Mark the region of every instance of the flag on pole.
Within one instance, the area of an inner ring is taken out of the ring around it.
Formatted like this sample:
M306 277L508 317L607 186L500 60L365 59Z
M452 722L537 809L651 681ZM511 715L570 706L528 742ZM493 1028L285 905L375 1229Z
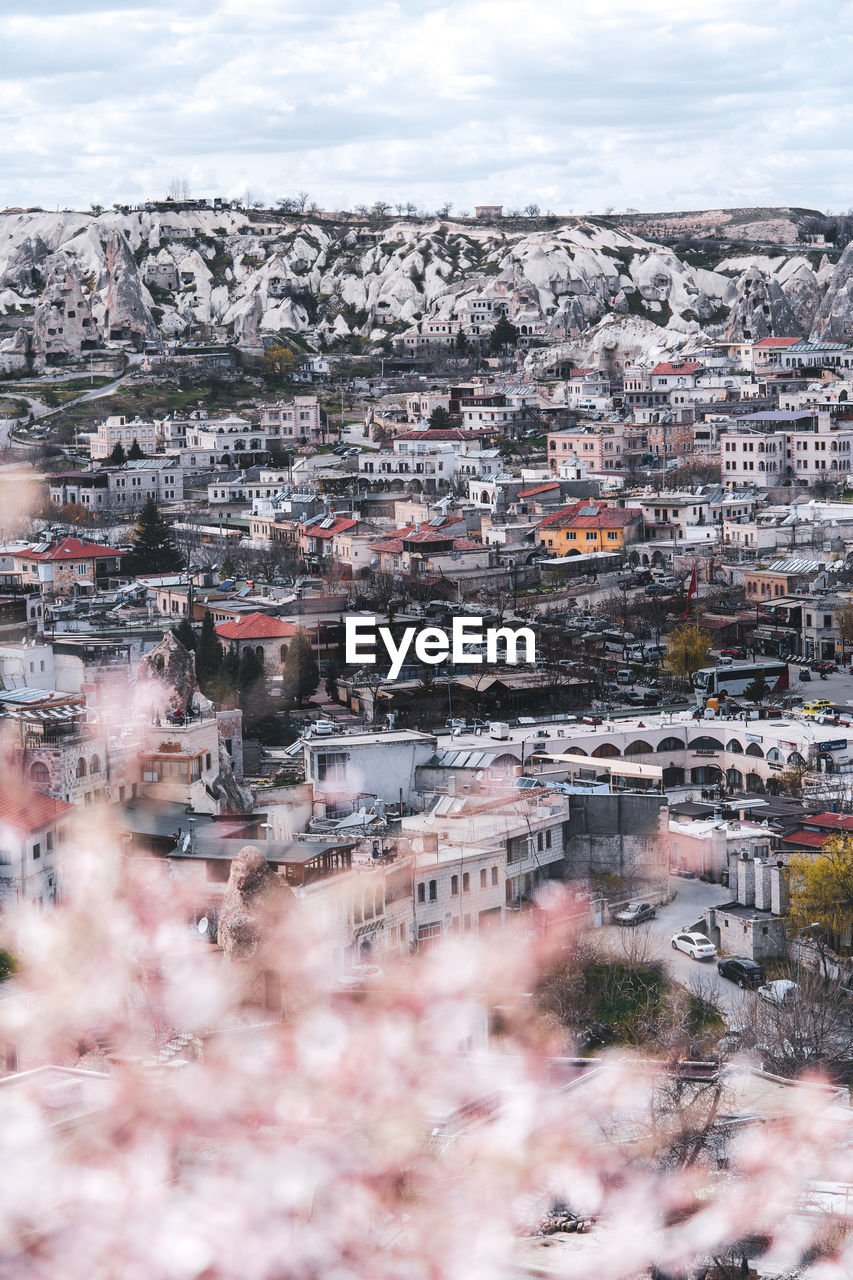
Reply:
M697 594L697 572L695 563L694 563L686 600L683 617L685 620L689 617L690 605L692 598Z

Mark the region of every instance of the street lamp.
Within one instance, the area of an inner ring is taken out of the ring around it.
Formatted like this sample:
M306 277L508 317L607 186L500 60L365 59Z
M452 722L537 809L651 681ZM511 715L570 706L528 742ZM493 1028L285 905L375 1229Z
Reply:
M814 922L809 925L804 927L797 932L797 983L799 986L800 976L801 954L801 938L804 933L821 927L819 922Z

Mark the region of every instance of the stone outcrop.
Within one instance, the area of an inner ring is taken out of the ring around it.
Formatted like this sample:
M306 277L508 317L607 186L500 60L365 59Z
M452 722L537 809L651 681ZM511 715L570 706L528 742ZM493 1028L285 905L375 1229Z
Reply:
M89 298L85 292L75 265L67 262L61 257L55 258L40 301L35 310L32 334L32 351L35 356L48 359L79 356L82 350L98 345L96 327Z
M853 241L844 250L832 273L826 292L814 321L814 328L816 335L825 340L850 342L853 337Z
M27 369L30 362L30 351L27 332L22 329L17 329L13 335L0 341L0 373L20 372Z
M756 341L768 337L803 337L802 330L780 285L774 278L765 276L757 267L751 266L738 282L736 297L730 314L726 332L727 339L733 341L749 340Z
M105 322L106 336L113 340L147 341L153 339L157 333L157 327L142 294L142 284L136 262L125 237L120 230L114 229L108 237L105 252L105 262L108 275Z
M479 311L489 325L504 304L526 337L571 343L580 358L602 326L624 328L624 339L607 334L618 349L633 349L640 336L649 343L638 354L689 349L692 339L817 335L836 340L853 339L853 258L849 247L836 264L827 256L818 268L813 252L795 247L798 211L757 209L745 222L724 211L677 215L639 215L607 220L571 218L545 225L521 219L498 225L442 220L388 220L380 226L282 219L279 234L254 235L243 211L200 210L100 214L17 212L0 215L0 311L24 311L35 305L34 348L37 360L77 354L86 340L68 321L82 320L84 307L59 307L64 289L81 281L97 337L135 342L174 337L200 325L220 326L240 347L258 350L265 335L288 331L304 335L309 345L354 335L376 342L424 321L470 315L469 304L492 301L496 310ZM678 234L728 235L739 241L735 256L719 259L713 248L678 243ZM752 252L740 242L751 233L763 243ZM13 367L21 352L8 352Z
M218 943L231 959L246 960L256 955L270 931L270 925L274 929L293 902L293 892L265 859L259 847L247 845L234 858L220 912L218 926Z
M195 654L188 650L169 630L158 644L141 658L138 664L136 678L138 687L149 687L157 703L162 702L165 711L185 715L196 689Z

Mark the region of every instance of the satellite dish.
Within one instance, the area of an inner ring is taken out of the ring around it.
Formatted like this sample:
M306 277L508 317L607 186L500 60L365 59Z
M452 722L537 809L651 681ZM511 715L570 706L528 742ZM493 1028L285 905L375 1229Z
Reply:
M208 921L206 917L203 917L198 923L198 932L202 935L206 935L208 931Z

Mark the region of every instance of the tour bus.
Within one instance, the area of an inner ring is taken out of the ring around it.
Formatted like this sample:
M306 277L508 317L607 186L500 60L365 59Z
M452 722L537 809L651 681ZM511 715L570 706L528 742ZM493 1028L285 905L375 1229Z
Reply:
M789 689L789 668L786 662L768 660L760 662L737 663L731 666L720 666L700 669L692 676L697 704L703 705L706 699L722 692L730 696L742 696L746 688L763 672L769 693L780 693Z

